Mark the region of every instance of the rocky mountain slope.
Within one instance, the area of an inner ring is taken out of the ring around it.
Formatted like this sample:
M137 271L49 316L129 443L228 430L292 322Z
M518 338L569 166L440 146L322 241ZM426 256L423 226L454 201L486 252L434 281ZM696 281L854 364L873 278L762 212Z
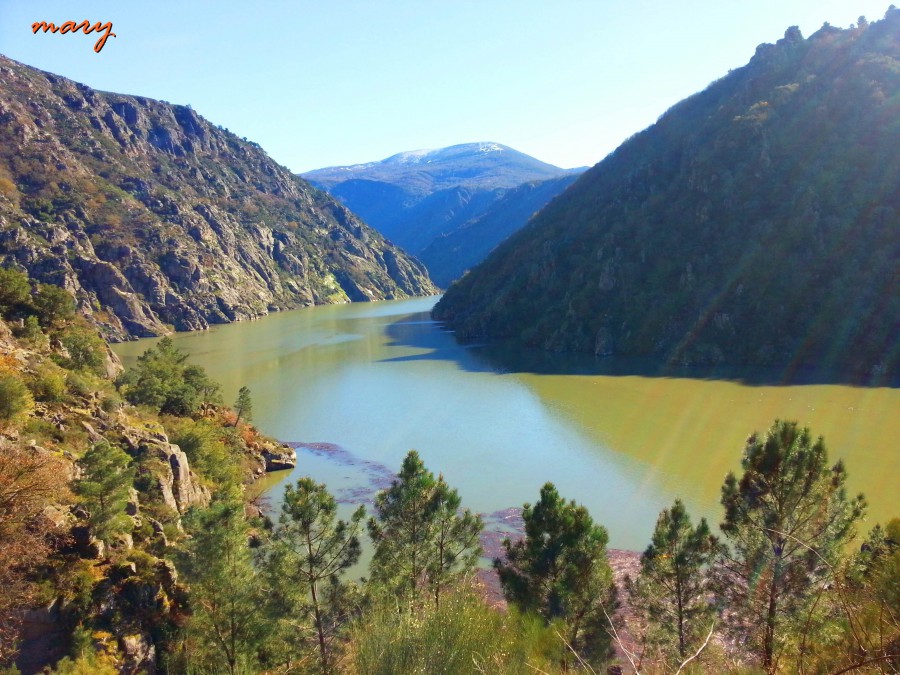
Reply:
M806 40L795 27L775 44L761 44L751 62L673 107L657 123L624 143L446 293L433 314L453 327L461 339L506 338L550 350L573 350L598 354L653 355L675 364L713 363L835 366L868 380L897 377L900 311L897 275L900 242L900 10L890 9L883 20L842 30L827 25Z
M566 187L582 169L564 170L497 143L482 142L457 145L441 149L403 152L381 161L349 166L320 169L303 174L304 178L329 192L388 238L413 254L420 255L434 242L439 249L430 259L429 271L442 287L448 285L513 231L523 226L530 216ZM436 243L459 230L467 229L490 212L498 213L508 212L508 218L492 216L447 247ZM544 185L541 189L527 188L539 183Z
M208 122L187 106L98 91L0 56L0 264L24 268L36 279L64 287L76 294L80 305L111 339L161 334L260 316L270 311L323 303L388 299L436 293L423 266L400 251L339 204L271 160L260 147Z

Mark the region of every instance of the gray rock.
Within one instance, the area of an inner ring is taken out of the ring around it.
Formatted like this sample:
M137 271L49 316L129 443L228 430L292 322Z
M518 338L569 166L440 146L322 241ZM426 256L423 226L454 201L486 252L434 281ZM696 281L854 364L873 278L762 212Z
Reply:
M133 675L139 673L156 673L156 648L151 638L147 634L139 633L124 636L119 639L119 646L124 657L124 661L120 672L127 675Z
M273 471L291 469L296 467L296 451L292 448L288 446L282 446L281 448L267 447L262 449L262 455L265 461L266 467L266 471Z

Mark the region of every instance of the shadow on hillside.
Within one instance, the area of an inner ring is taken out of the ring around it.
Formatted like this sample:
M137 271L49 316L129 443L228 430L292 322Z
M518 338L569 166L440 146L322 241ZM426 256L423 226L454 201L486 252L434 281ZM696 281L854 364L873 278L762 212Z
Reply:
M589 354L551 352L526 348L506 342L459 345L452 332L443 328L440 322L432 321L427 312L405 317L386 326L384 331L390 340L390 345L425 350L424 353L383 360L389 362L433 361L438 360L454 362L461 369L468 372L525 373L546 375L631 376L732 381L751 386L815 385L830 384L840 385L900 387L900 378L897 374L874 381L867 381L853 374L824 368L792 365L777 367L706 366L687 366L672 364L650 357L600 357Z

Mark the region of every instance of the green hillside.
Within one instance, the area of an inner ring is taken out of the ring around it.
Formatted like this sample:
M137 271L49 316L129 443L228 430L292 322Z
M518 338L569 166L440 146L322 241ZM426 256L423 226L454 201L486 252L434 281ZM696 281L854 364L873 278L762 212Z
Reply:
M508 338L548 350L591 352L600 355L655 355L676 364L812 365L843 368L862 378L896 377L898 361L898 269L900 210L900 10L890 9L884 20L844 30L826 26L806 40L792 27L775 45L761 44L751 62L673 107L649 128L628 140L448 291L433 313L465 339Z

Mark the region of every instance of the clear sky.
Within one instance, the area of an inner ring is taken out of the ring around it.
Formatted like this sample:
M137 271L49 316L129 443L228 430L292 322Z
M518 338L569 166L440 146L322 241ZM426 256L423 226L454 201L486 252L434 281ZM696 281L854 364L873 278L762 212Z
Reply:
M668 107L750 60L758 44L779 40L788 26L798 25L806 37L826 22L845 28L863 14L871 21L882 18L891 0L367 0L254 0L0 0L0 54L100 89L188 104L207 119L260 144L272 157L295 171L378 160L401 151L477 141L497 141L562 167L593 165L627 138L655 121ZM112 21L115 34L99 54L93 51L96 36L32 34L33 21Z

